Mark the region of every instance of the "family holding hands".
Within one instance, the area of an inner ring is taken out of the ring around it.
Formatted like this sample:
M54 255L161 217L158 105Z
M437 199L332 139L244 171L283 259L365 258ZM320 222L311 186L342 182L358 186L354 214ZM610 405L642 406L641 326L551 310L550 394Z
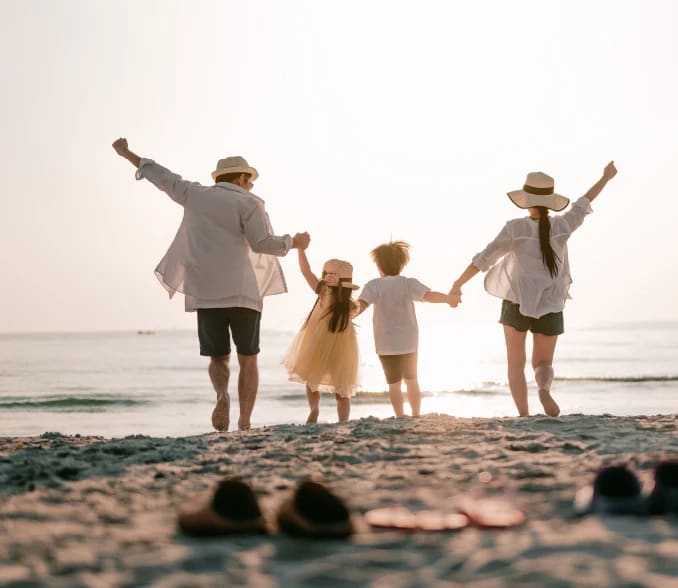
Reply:
M460 303L463 286L479 272L486 272L485 289L502 300L500 319L506 340L509 387L520 417L529 415L525 372L527 331L533 332L532 362L540 400L547 415L558 416L560 409L550 392L553 375L553 357L558 336L564 332L563 310L571 283L567 247L568 239L591 211L591 203L617 173L613 161L606 165L599 180L562 215L549 216L549 210L560 212L568 206L569 199L554 192L554 179L542 172L529 173L522 188L508 193L510 200L530 215L508 221L486 248L475 256L447 293L433 291L417 279L400 275L409 260L409 245L403 241L384 243L370 252L380 276L367 282L356 298L350 262L329 258L318 275L311 268L305 251L311 241L307 232L280 236L274 234L262 199L250 192L259 173L240 156L220 160L211 176L215 182L211 187L188 181L151 160L142 158L131 151L125 138L114 141L113 149L136 168L136 179L147 179L185 209L182 222L170 247L154 272L171 297L177 292L185 294L185 311L196 311L201 355L210 357L209 373L217 398L211 422L218 431L229 430L230 398L228 392L231 337L235 346L239 363L238 392L240 411L238 429L249 429L258 387L259 332L263 297L288 291L278 258L297 248L300 271L318 298L283 360L291 380L305 383L309 408L308 423L318 420L320 392L334 393L339 421L349 420L351 397L357 392L359 359L357 338L352 319L372 305L375 347L382 365L396 417L404 416L402 381L413 416L420 415L421 395L417 375L418 330L414 302L446 303L455 308Z

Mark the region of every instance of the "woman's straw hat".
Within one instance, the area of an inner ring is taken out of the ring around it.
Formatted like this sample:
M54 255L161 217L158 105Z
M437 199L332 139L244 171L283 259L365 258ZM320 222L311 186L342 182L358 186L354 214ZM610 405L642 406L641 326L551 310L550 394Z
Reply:
M244 173L251 174L251 178L250 181L254 182L258 177L258 173L256 169L250 166L244 158L240 156L232 156L219 160L214 171L211 173L212 177L216 182L216 178L223 174L236 173Z
M542 172L532 172L527 174L523 189L510 192L508 192L508 196L514 204L520 208L524 209L532 207L542 206L555 211L561 211L570 203L567 197L554 193L554 181L552 177Z
M339 286L355 290L359 288L359 286L352 283L352 276L353 266L348 262L337 259L331 259L324 263L322 280L329 286Z

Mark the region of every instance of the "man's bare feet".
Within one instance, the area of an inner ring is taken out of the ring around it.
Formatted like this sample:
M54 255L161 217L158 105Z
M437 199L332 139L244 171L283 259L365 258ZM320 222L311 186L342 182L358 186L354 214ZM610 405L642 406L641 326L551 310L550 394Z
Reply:
M212 413L212 426L218 431L228 431L229 425L230 399L227 393L225 396L219 397Z
M319 414L319 407L318 409L317 407L310 410L306 423L308 424L312 424L317 423L318 418Z

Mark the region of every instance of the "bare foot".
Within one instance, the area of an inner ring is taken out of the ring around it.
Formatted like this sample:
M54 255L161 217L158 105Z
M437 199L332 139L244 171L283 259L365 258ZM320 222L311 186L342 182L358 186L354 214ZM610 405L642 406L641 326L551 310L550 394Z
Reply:
M560 409L558 405L551 395L549 390L539 390L539 399L543 406L546 415L554 417L559 415Z
M312 424L317 423L318 418L319 414L319 408L313 408L309 413L306 423L308 424Z
M217 402L211 416L213 427L218 431L228 431L229 425L230 399L227 394L217 399Z
M238 424L238 430L241 431L245 431L250 429L251 427L251 423L249 422L246 423L239 419Z

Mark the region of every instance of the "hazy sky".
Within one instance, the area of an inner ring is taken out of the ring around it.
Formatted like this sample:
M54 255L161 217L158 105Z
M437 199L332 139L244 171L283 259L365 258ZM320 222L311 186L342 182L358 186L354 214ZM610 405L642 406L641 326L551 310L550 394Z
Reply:
M523 215L504 194L522 186L526 172L541 170L556 177L556 191L577 199L599 177L605 163L614 158L620 172L594 204L595 211L569 242L574 286L565 313L570 324L653 319L678 319L678 240L675 234L678 200L675 176L678 163L678 3L669 0L412 2L385 1L72 1L0 0L0 43L3 183L0 222L0 332L120 329L161 329L194 327L195 315L184 313L181 295L170 301L152 272L176 232L183 210L147 182L135 182L132 165L116 156L109 144L120 135L128 137L131 148L192 180L208 183L217 158L241 153L261 174L253 192L263 197L277 233L307 230L313 235L309 256L316 271L327 257L345 258L355 265L354 281L361 284L377 275L368 251L392 237L412 243L412 260L405 273L443 292L509 218ZM291 292L265 300L264 326L296 328L313 303L313 294L300 277L294 251L282 261ZM463 305L455 310L433 305L418 307L421 318L454 322L466 319L496 321L500 302L485 293L479 276L466 287Z

